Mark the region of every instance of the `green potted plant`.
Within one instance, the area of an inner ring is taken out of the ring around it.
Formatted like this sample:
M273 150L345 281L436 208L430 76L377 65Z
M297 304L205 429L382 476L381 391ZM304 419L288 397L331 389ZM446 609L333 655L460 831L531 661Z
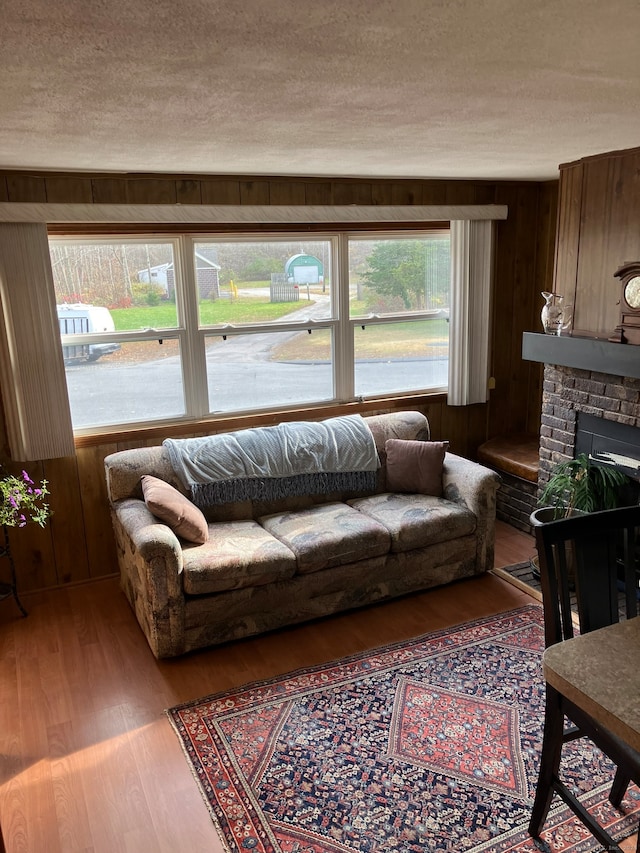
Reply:
M630 481L619 469L594 463L586 453L580 453L573 459L564 460L555 467L538 500L539 508L530 515L530 522L534 526L569 516L614 508L620 505L622 490ZM537 555L531 559L531 566L535 577L540 578L539 559ZM569 573L571 577L574 571L569 566Z
M530 519L533 525L579 513L588 513L617 507L620 502L622 488L629 482L629 478L618 469L593 462L586 453L580 453L575 458L563 461L555 467L538 500L540 509L534 511Z

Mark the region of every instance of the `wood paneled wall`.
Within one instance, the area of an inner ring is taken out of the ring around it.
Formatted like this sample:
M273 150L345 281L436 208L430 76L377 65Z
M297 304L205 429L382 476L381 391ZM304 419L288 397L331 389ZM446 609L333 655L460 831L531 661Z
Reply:
M507 204L509 218L497 224L495 258L491 364L495 385L488 405L448 408L445 397L424 397L345 407L345 411L368 413L405 408L419 409L429 417L434 438L449 439L454 452L474 458L478 445L497 434L539 431L541 399L541 366L521 360L522 332L540 329L541 291L552 288L557 204L557 183L423 180L389 180L159 175L68 174L0 172L0 201L66 203L243 204ZM185 426L174 430L130 432L122 436L79 441L74 457L30 463L28 468L33 477L46 477L50 483L53 518L44 530L33 525L12 532L12 545L18 568L20 590L33 590L83 581L117 572L104 479L103 459L107 454L127 447L158 443L167 435L185 435ZM198 426L207 432L270 421L256 418ZM319 418L333 413L320 410L308 414ZM2 432L0 443L6 449L6 438Z
M606 337L612 333L619 320L620 281L613 275L624 262L640 259L640 148L599 155L561 166L559 192L558 249L554 290L574 301L574 332Z

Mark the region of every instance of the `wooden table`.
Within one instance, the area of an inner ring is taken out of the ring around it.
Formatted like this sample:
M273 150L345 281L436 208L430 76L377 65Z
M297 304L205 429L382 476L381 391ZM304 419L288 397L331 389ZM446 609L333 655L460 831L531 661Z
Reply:
M543 656L544 675L548 683L564 696L636 750L640 752L640 616L572 638L547 648Z

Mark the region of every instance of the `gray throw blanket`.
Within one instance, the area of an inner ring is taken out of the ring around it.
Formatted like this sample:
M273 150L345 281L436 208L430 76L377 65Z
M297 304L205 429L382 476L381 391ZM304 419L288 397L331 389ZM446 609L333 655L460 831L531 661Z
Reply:
M336 491L365 491L374 489L380 464L372 434L362 416L355 415L332 418L319 422L294 422L198 438L164 440L163 445L167 450L173 468L185 488L189 490L193 501L200 507L247 499L268 501L293 495L328 493Z

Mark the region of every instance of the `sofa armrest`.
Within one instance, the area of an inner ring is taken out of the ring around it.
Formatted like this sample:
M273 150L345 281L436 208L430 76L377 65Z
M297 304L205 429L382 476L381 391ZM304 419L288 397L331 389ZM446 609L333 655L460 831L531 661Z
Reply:
M122 586L155 655L159 658L181 653L184 640L185 603L182 585L183 555L179 540L170 528L156 519L141 500L131 498L116 502L112 507L112 517L118 552Z
M496 512L496 494L501 481L499 475L494 471L480 464L454 454L446 453L443 469L443 498L462 505L473 512L477 520L476 536L477 540L476 569L479 574L494 567L495 524Z

